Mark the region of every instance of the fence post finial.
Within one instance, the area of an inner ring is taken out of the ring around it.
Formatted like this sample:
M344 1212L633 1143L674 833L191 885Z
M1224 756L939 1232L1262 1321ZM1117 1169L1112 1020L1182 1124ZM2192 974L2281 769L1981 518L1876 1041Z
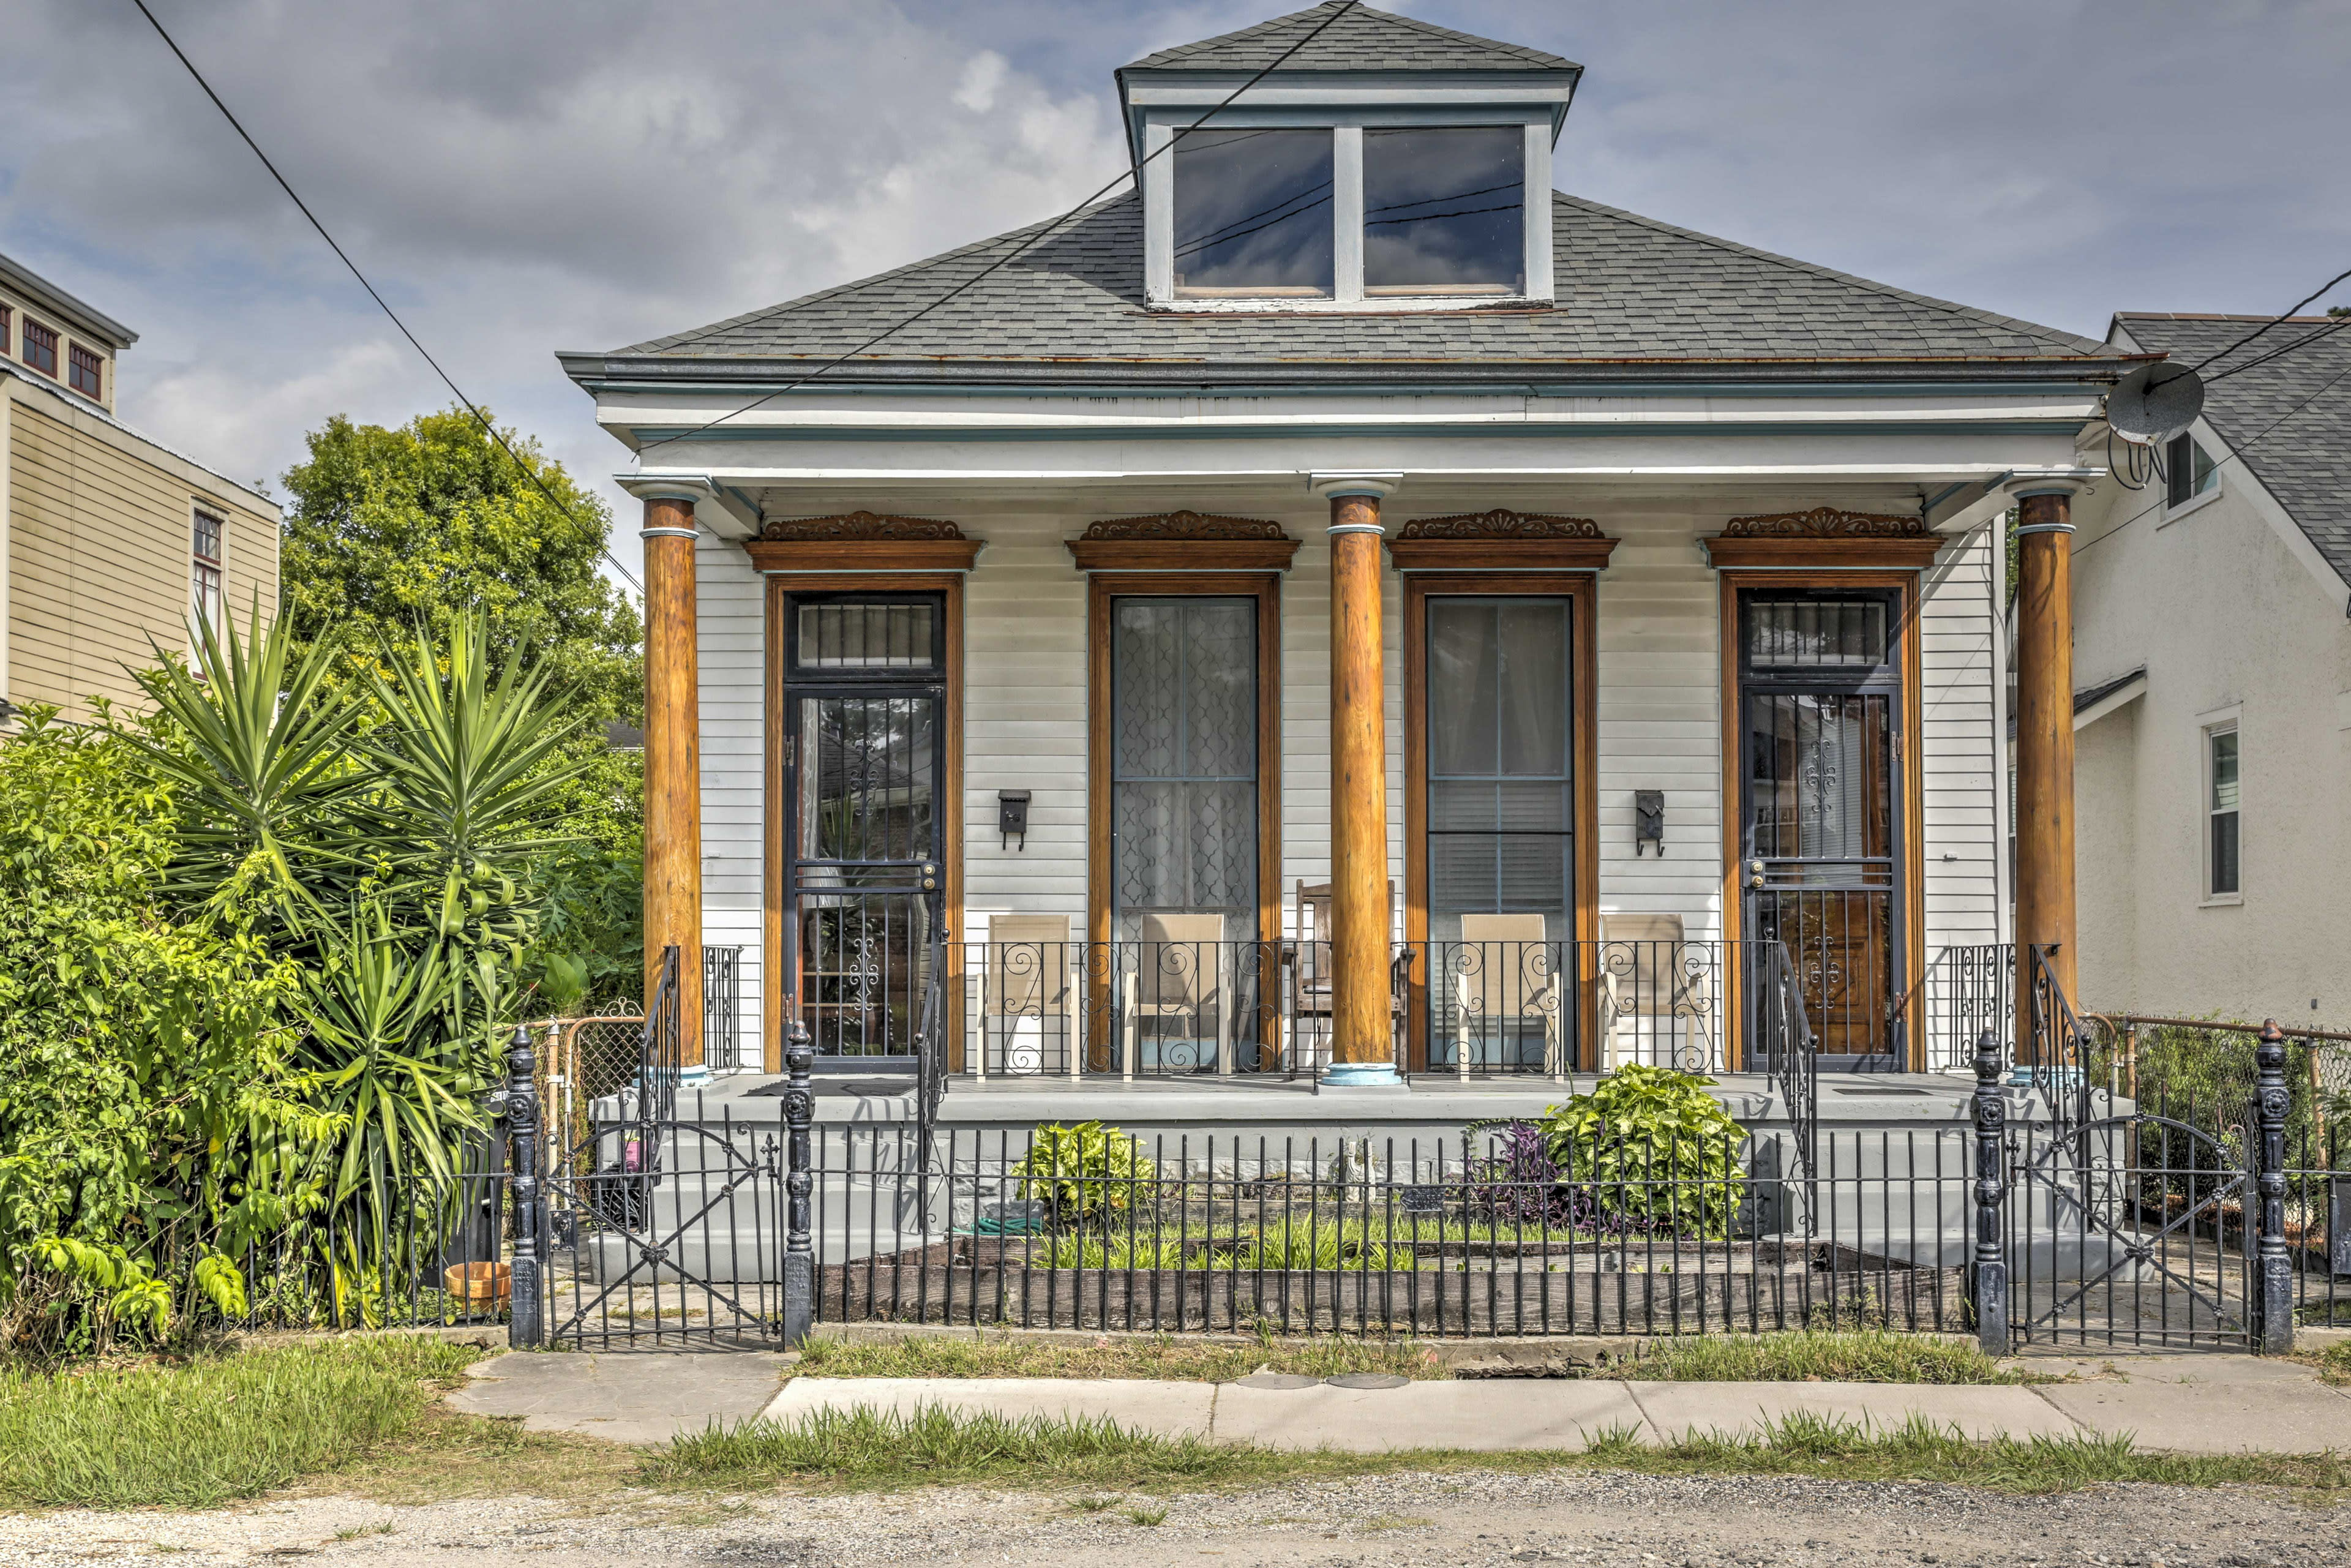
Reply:
M507 1124L515 1242L510 1270L509 1345L516 1348L535 1348L543 1343L545 1324L542 1304L542 1282L545 1240L539 1176L540 1110L536 1082L536 1052L528 1026L517 1024L508 1043L504 1105Z
M806 1025L794 1006L784 1054L790 1082L783 1098L788 1132L787 1204L787 1249L784 1260L783 1337L787 1347L799 1348L809 1336L814 1320L814 1260L811 1237L811 1130L813 1100L810 1074L814 1056Z
M1975 1157L1975 1233L1970 1290L1980 1346L1988 1355L2004 1356L2010 1353L2009 1282L2004 1246L2003 1207L2006 1186L2003 1166L2006 1102L2000 1081L2003 1060L1995 1032L1988 1028L1979 1034L1973 1059L1976 1084L1972 1103Z
M2256 1047L2258 1143L2258 1228L2256 1249L2256 1319L2259 1348L2267 1354L2290 1353L2294 1344L2294 1268L2284 1239L2285 1134L2291 1096L2285 1076L2286 1036L2274 1019L2265 1019Z

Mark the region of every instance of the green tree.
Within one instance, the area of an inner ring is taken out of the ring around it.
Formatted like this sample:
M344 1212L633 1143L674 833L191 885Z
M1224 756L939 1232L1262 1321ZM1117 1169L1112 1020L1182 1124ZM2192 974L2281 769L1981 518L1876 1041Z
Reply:
M291 501L282 551L281 611L296 635L293 662L329 638L342 647L350 679L378 646L407 644L419 626L440 637L456 616L480 615L490 629L495 656L528 647L581 712L596 718L633 718L642 712L642 621L633 606L598 570L611 529L609 510L526 437L506 431L519 463L463 408L452 407L392 430L336 416L307 437L309 458L283 476Z
M391 673L379 651L412 646L419 628L444 643L460 620L479 617L497 661L524 648L573 715L637 723L643 712L642 621L633 606L597 570L611 528L608 509L524 436L506 432L518 462L459 406L390 429L336 417L308 437L309 459L283 476L292 500L282 556L281 612L294 635L287 667L300 668L311 648L331 641L343 651L329 683L360 691ZM601 722L573 730L545 765L563 776L554 789L568 841L539 853L515 873L529 885L525 898L542 911L525 975L556 1009L636 994L642 971L642 756L608 749ZM564 503L551 502L532 476Z

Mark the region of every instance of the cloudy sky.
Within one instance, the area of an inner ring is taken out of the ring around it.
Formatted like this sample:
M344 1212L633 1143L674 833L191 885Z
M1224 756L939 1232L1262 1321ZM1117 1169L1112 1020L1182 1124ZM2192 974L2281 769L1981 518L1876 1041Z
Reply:
M1268 0L149 0L157 14L327 224L467 391L588 476L627 465L552 361L557 349L607 349L759 307L1050 214L1122 169L1110 71L1133 57L1296 8ZM1564 190L1911 288L2097 335L2115 308L2279 311L2351 260L2351 0L1393 0L1389 9L1574 57L1588 68L1555 166ZM275 482L331 413L391 423L447 399L124 0L8 0L0 130L0 248L141 332L120 375L124 417L227 474Z

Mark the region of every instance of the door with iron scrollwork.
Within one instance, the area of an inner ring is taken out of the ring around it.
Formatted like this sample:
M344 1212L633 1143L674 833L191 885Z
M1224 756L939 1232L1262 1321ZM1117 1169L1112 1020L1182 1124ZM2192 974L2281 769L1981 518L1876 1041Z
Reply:
M873 1064L914 1065L935 934L942 921L944 832L940 787L946 664L944 602L938 594L793 594L784 605L785 796L791 805L786 831L785 894L796 942L798 1009L819 1056L877 1059Z
M1743 925L1752 938L1782 941L1789 952L1823 1067L1891 1071L1904 1061L1903 1016L1903 749L1907 726L1898 654L1900 601L1893 591L1814 591L1748 589L1739 595Z

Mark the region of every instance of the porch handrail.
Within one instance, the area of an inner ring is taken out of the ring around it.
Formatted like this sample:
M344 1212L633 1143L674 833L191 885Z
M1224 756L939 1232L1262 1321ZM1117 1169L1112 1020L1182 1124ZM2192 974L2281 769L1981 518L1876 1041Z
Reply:
M2074 1008L2051 961L2052 946L2036 944L2031 946L2028 1000L2029 1050L2020 1050L2020 1072L2026 1074L2046 1106L2058 1136L2093 1122L2090 1035Z
M1759 1050L1766 1071L1783 1102L1802 1169L1808 1178L1814 1173L1815 1135L1818 1114L1818 1051L1793 960L1783 942L1773 940L1763 943L1760 972L1755 978L1759 1004L1755 1009ZM1806 1204L1808 1217L1813 1206Z

